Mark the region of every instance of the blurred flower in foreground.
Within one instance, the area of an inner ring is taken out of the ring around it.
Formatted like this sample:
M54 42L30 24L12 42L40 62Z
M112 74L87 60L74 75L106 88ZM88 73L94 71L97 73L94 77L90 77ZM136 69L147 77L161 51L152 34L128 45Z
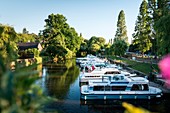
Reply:
M162 60L160 61L158 65L161 71L162 76L166 79L170 79L170 54L169 54L165 56L164 56Z
M124 113L151 113L151 112L143 108L132 106L134 105L124 102L123 101L122 106L126 109Z

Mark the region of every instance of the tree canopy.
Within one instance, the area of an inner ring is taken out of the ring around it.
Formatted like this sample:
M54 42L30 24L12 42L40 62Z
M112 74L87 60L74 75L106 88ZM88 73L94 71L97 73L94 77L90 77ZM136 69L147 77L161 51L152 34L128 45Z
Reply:
M140 11L138 16L137 19L135 26L135 33L133 35L134 40L134 44L137 44L139 52L140 51L143 55L144 53L144 52L148 51L152 47L151 38L152 38L151 35L152 37L151 22L151 17L149 15L148 9L148 5L146 1L144 0L143 1L140 6Z
M123 56L126 51L128 46L127 43L123 40L118 40L114 41L114 42L111 47L111 51L112 51L114 55Z
M90 38L88 42L88 49L89 53L93 54L97 54L98 53L100 49L104 48L104 47L106 40L102 37L98 37L94 36Z
M67 24L67 18L60 14L50 14L47 19L45 19L46 24L42 34L43 34L44 39L44 43L46 50L46 52L51 52L47 54L50 55L51 58L57 57L59 56L64 58L65 60L66 56L67 56L71 57L76 55L76 53L80 48L82 37L80 37L74 28L69 26L68 22ZM63 54L60 54L60 52L56 52L56 51L60 51L62 50L66 50L68 52L63 52ZM51 49L52 47L57 48L53 50L55 51L49 51L50 47ZM70 55L67 55L68 53ZM60 50L58 49L62 49Z
M127 29L125 19L125 14L123 10L121 10L118 17L117 25L117 29L115 37L114 41L115 39L115 41L118 40L124 40L127 44L128 42L127 31L126 27Z
M17 34L14 29L13 27L5 25L1 25L0 23L0 55L1 55L3 59L6 63L11 61L17 57L17 43L16 45L17 39Z

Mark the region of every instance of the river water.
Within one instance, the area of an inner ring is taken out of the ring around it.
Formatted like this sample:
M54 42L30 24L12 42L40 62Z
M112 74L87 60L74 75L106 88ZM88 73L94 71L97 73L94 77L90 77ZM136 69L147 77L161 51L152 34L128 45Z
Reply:
M49 103L46 104L44 110L43 109L44 112L57 113L124 113L124 109L122 106L122 102L126 101L127 102L139 107L142 107L149 110L153 112L166 113L170 112L169 111L170 105L170 99L168 99L168 95L164 96L161 100L156 100L150 101L148 100L144 101L134 100L130 101L122 100L99 101L98 100L92 101L84 101L80 100L80 95L79 78L80 70L78 66L76 66L74 59L73 61L69 61L68 63L63 65L53 64L47 64L43 66L42 78L39 83L40 83L42 87L45 94L55 99Z

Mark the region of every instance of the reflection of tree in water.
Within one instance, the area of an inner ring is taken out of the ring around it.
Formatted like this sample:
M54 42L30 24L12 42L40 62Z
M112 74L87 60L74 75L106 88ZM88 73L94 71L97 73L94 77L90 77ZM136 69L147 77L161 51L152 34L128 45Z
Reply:
M45 84L46 84L45 86L47 90L46 90L47 92L46 93L51 96L55 97L59 99L64 99L68 92L71 84L74 83L77 78L79 74L79 69L75 64L73 60L72 62L68 61L70 62L65 65L66 64L59 64L53 65L55 64L50 65L46 65L47 70L47 74L48 74L46 77ZM69 67L68 65L69 63Z
M126 102L131 104L137 107L141 107L145 109L147 109L151 111L158 112L162 111L163 109L158 106L160 106L160 102L157 100L105 100L107 101L101 100L90 100L84 101L86 100L81 100L80 102L81 106L87 106L89 110L89 112L98 113L98 112L103 113L124 113L124 109L125 110L123 106L122 105L123 102Z

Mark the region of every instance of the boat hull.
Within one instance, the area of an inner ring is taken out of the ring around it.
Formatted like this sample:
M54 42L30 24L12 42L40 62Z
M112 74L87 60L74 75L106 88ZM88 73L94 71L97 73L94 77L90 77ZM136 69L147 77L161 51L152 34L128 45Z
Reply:
M81 94L80 97L81 99L86 100L92 100L96 99L94 100L98 99L103 100L118 99L126 99L124 100L133 99L148 99L148 100L152 99L161 98L162 95L160 94L137 94L139 95L135 94L129 94L131 95L123 94L119 95L121 94L94 94L96 95L92 94Z

